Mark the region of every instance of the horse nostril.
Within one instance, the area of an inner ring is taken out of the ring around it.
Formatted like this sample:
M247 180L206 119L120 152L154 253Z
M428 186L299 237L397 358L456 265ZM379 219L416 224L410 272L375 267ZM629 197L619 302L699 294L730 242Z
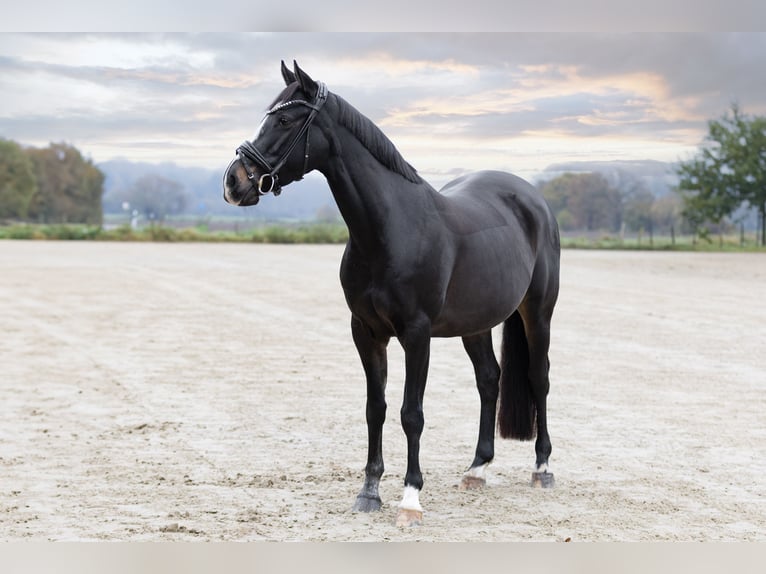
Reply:
M233 189L236 185L236 178L232 172L229 172L226 177L226 181L225 182L226 186L230 189Z

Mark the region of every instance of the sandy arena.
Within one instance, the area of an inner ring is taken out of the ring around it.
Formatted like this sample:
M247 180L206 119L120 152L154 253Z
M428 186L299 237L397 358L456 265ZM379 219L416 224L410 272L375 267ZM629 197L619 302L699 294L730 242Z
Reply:
M701 254L564 251L562 259L562 290L553 325L549 417L555 490L530 489L534 444L499 440L485 490L464 492L456 488L474 453L480 405L472 368L459 339L434 340L425 405L426 425L421 447L425 522L420 528L398 529L394 524L405 467L405 444L398 417L403 385L403 354L394 340L389 348L388 418L384 433L385 474L381 486L384 510L368 515L349 511L361 485L366 458L365 389L361 367L350 337L349 316L337 276L342 246L298 246L0 241L0 405L0 540L102 540L521 541L766 540L766 256L759 254Z

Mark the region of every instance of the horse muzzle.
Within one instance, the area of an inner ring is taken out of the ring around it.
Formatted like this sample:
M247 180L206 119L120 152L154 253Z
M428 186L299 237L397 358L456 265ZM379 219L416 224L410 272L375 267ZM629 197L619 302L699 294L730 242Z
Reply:
M228 203L239 206L249 206L256 205L259 201L261 196L271 193L275 196L281 195L282 187L277 174L267 173L260 173L256 170L249 171L243 163L235 158L228 167L223 178L224 200Z

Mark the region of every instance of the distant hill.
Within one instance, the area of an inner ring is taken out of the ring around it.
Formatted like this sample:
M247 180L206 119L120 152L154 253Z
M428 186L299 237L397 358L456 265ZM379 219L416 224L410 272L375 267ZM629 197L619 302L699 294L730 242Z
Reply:
M112 160L97 164L105 175L104 194L105 209L108 214L109 196L119 190L130 188L136 180L146 175L158 175L179 183L192 198L188 203L187 214L200 216L213 215L240 216L250 219L274 220L281 219L311 220L316 219L318 214L337 213L334 200L323 176L319 174L310 174L302 181L284 188L282 194L276 198L271 195L264 196L256 207L242 208L229 205L223 200L222 181L223 170L214 170L181 166L173 163L164 163L156 164L123 160ZM112 212L120 210L111 206Z

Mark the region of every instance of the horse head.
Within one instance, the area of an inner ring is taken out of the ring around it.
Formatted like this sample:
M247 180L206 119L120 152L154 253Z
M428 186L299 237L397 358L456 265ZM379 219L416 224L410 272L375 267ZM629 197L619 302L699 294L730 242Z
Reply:
M236 155L225 171L223 179L224 199L230 204L244 206L257 204L261 196L270 192L277 196L283 187L294 181L300 180L307 173L316 167L316 158L327 146L325 140L312 133L311 127L328 97L328 91L323 83L315 81L294 62L294 71L289 70L282 60L281 70L286 86L271 105L257 131L254 140L245 142L237 148Z

